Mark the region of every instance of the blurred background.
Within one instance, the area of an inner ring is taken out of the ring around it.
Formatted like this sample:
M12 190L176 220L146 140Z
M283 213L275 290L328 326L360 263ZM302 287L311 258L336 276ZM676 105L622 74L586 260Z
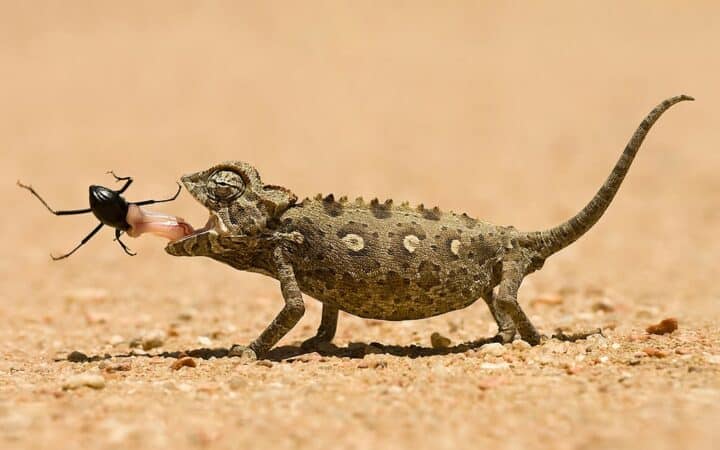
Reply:
M169 196L181 174L202 170L222 160L239 159L255 165L266 183L284 185L302 198L319 192L436 205L495 223L530 231L554 226L582 208L605 179L640 120L661 100L681 93L695 96L697 102L675 105L652 129L618 196L598 225L577 243L548 260L544 270L526 280L520 302L540 293L597 286L632 304L653 304L697 323L716 323L720 309L718 282L720 164L718 110L720 103L720 5L710 1L559 2L247 2L217 1L37 2L0 1L0 180L7 215L2 222L0 313L8 319L69 312L64 293L81 288L101 289L113 298L102 309L113 316L113 327L133 326L135 312L146 321L162 320L186 305L226 313L239 328L231 340L245 341L254 337L282 305L275 281L254 274L238 273L211 260L174 258L165 254L163 240L149 236L125 241L139 256L126 257L106 229L68 260L53 263L47 254L67 252L94 227L92 216L54 217L14 182L30 183L57 209L86 208L89 184L115 185L107 171L136 178L126 195L129 201ZM184 191L177 201L157 208L183 217L198 226L206 222L206 211ZM93 346L75 327L83 328L83 320L71 314L64 319L70 330L57 347ZM316 326L319 306L308 299L308 315L288 340L305 338ZM370 340L368 331L343 332L343 319L363 328L363 322L341 317L340 338ZM487 317L483 304L447 317ZM386 343L410 344L413 340L401 333L384 337ZM476 335L487 335L487 323Z

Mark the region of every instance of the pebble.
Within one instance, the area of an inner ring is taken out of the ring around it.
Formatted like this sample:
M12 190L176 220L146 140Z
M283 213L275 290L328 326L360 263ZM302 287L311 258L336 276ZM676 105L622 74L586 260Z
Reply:
M661 335L671 333L678 329L678 323L677 319L673 318L666 318L657 324L651 325L646 328L646 332L650 334L654 334Z
M89 358L87 355L81 352L77 351L73 351L67 356L67 360L71 362L87 362Z
M666 352L650 347L643 349L643 353L650 357L663 358L669 355Z
M592 311L597 312L609 313L615 311L616 307L609 299L603 299L596 302L592 305Z
M265 367L270 368L274 367L273 366L273 364L271 361L267 360L258 360L256 363L256 365Z
M187 310L180 312L177 317L180 320L185 321L189 321L193 319L197 313L197 310L193 309L187 309Z
M117 345L118 345L124 342L124 338L122 336L118 335L113 335L108 339L108 343L114 346Z
M720 355L706 355L705 358L708 363L715 364L720 364Z
M209 337L205 336L199 336L197 339L198 344L208 347L212 346L212 341Z
M195 368L197 364L196 363L194 359L190 357L183 357L178 359L174 362L170 366L172 370L178 370L182 368L182 367L186 367Z
M432 347L436 349L448 348L452 343L450 339L444 336L437 332L433 332L430 337Z
M479 351L481 354L485 354L495 356L500 356L504 354L507 350L502 344L498 343L490 343L484 345L480 347Z
M105 379L100 373L86 372L74 375L66 379L62 386L63 390L71 390L86 386L95 389L101 389L105 387Z
M143 350L147 351L162 346L167 337L165 332L161 330L157 329L156 330L152 330L144 334L139 340L139 344ZM133 343L137 346L138 342L136 339Z

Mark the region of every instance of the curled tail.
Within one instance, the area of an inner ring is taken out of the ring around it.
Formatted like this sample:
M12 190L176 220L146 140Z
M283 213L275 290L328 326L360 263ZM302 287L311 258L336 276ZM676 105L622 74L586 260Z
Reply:
M569 220L553 228L544 231L527 233L521 240L527 247L536 249L543 257L547 257L566 247L578 239L584 234L599 220L610 204L620 187L628 171L633 160L649 130L661 115L673 105L679 102L694 99L686 95L681 95L665 100L650 112L641 123L631 138L608 178L592 199L582 210Z

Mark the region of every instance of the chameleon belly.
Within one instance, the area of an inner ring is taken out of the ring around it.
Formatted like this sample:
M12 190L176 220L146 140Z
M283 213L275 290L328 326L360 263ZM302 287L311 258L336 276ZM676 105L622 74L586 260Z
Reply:
M474 302L494 286L495 273L506 247L510 246L512 229L490 225L463 215L403 206L391 207L390 203L336 201L330 196L323 199L307 200L284 213L281 219L283 232L300 232L305 240L291 258L298 284L303 292L323 302L360 317L389 320L403 320L424 318L463 308Z

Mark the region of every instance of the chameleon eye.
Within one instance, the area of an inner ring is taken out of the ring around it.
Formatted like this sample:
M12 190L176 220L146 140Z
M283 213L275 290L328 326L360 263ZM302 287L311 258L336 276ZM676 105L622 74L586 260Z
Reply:
M210 196L217 200L226 201L232 200L242 195L245 189L245 184L241 176L235 172L227 170L220 170L211 175L209 179L207 188Z

